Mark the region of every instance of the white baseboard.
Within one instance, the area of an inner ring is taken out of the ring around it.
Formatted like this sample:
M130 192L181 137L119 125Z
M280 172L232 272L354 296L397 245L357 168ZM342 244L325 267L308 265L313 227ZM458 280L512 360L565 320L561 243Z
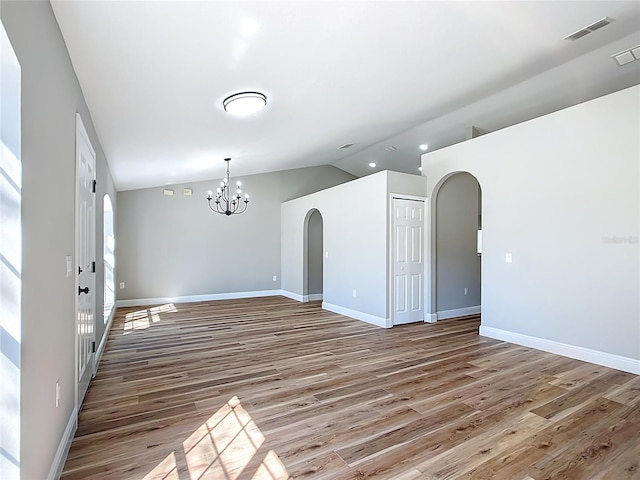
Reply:
M235 292L215 294L194 295L171 297L161 297L123 300L119 300L115 303L118 307L137 306L145 306L169 303L180 303L222 300L260 297L285 295L282 290L265 290L263 291L257 291Z
M471 306L473 307L468 307L436 312L437 320L440 320L464 316L477 314L481 313L481 306Z
M496 339L568 357L627 372L640 375L640 360L630 358L608 353L540 338L487 326L481 325L479 335Z
M284 290L283 290L278 291L280 292L279 294L286 297L300 302L304 302L307 301L304 296L293 292L291 292Z
M294 300L301 302L305 302L323 300L323 294L314 294L302 295L284 290L281 290L280 293L281 295Z
M387 319L347 308L329 303L323 301L322 308L327 310L359 320L381 327L385 328L389 328L387 324Z
M437 314L425 313L424 317L424 322L431 323L436 323L438 319L438 315Z
M105 326L105 329L101 340L95 355L95 368L94 375L97 369L105 349L107 340L113 321L115 313L116 308L115 307L111 309L111 312Z
M69 419L54 458L47 476L47 480L58 480L60 477L72 442L77 428L77 419L78 413L76 409L74 408Z

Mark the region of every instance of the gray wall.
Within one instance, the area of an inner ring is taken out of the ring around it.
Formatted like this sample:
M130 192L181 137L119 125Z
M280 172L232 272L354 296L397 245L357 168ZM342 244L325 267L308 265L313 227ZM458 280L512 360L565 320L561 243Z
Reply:
M479 202L479 186L477 180L467 173L458 173L448 178L442 185L436 195L436 310L440 312L474 306L479 306L481 294L480 290L481 258L477 254L477 237ZM464 288L468 288L468 295L464 294Z
M425 196L427 183L424 177L389 171L382 171L335 187L284 203L282 207L281 261L282 275L282 289L293 298L302 298L304 294L304 265L305 219L313 209L319 210L323 220L324 277L323 298L323 307L381 326L389 326L390 264L390 198L392 193Z
M353 176L332 166L313 167L235 178L231 166L232 182L242 180L243 190L252 196L248 209L244 214L229 217L211 212L205 199L207 190L214 190L220 179L166 187L175 190L175 196L163 196L162 187L118 192L118 214L116 218L116 266L119 282L126 282L124 291L117 286L117 300L162 298L183 296L280 290L280 204L293 198L351 180ZM182 196L183 187L193 188L193 196Z
M23 165L22 216L23 235L22 320L22 410L21 414L22 478L41 479L46 477L74 407L75 350L74 341L74 325L75 277L66 278L65 255L75 255L75 113L80 112L97 155L98 193L96 197L97 223L96 239L102 239L102 194L113 189L105 158L49 2L2 2L1 18L22 68L22 159ZM59 379L61 388L60 406L55 408L55 382ZM100 312L102 300L99 286L96 312ZM102 263L102 250L99 242L97 265ZM101 285L102 278L98 272L95 285ZM97 322L101 324L103 318L98 314Z
M317 209L309 216L308 231L308 282L308 294L321 294L323 291L323 224L322 217Z
M638 240L640 221L640 109L640 86L636 86L422 156L422 164L431 192L452 172L467 171L474 175L482 187L483 219L482 292L482 325L506 332L633 359L640 360L640 250ZM505 263L505 253L513 254L513 263Z

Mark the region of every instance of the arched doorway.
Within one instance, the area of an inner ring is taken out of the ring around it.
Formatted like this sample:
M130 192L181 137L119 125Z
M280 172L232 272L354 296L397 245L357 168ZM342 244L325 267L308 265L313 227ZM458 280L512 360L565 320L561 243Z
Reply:
M106 325L115 307L115 244L113 206L109 195L105 194L103 198L103 248L104 270L104 297L103 320Z
M481 253L480 246L482 223L482 193L478 180L471 174L464 172L458 172L446 178L435 191L435 227L434 232L435 254L435 275L431 277L435 288L433 299L438 320L481 313Z
M304 258L303 291L304 301L322 300L323 296L323 221L322 216L317 209L312 209L307 214L305 218L304 229Z

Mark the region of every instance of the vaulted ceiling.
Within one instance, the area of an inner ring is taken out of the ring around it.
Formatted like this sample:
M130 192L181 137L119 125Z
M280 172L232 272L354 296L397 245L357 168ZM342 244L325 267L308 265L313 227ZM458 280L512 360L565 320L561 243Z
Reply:
M165 1L53 1L52 5L118 189L124 190L218 178L225 168L223 158L232 156L231 169L235 176L330 163L359 177L384 168L418 174L422 143L434 150L465 140L471 125L489 132L640 83L640 60L619 67L610 56L640 44L640 1L507 1L503 2L389 1ZM253 116L240 118L225 113L221 101L229 95L244 90L261 91L268 97L267 107ZM573 42L564 37L607 16L614 21Z

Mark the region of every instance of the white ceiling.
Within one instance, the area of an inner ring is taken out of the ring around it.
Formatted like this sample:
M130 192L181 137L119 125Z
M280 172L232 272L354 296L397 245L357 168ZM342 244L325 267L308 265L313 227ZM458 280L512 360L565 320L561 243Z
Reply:
M231 171L236 176L329 163L359 176L386 168L418 174L421 142L429 144L431 151L463 140L470 125L491 131L640 83L640 60L618 68L610 55L640 44L640 1L487 2L401 1L294 1L201 1L51 1L118 190L220 178L225 168L223 158L232 156ZM268 107L250 118L237 118L223 112L222 99L242 90L258 90L268 95ZM574 42L562 38L608 15L615 22ZM347 150L337 150L344 143L356 144ZM383 149L388 144L398 148L392 153ZM372 160L378 164L375 170L367 166Z

